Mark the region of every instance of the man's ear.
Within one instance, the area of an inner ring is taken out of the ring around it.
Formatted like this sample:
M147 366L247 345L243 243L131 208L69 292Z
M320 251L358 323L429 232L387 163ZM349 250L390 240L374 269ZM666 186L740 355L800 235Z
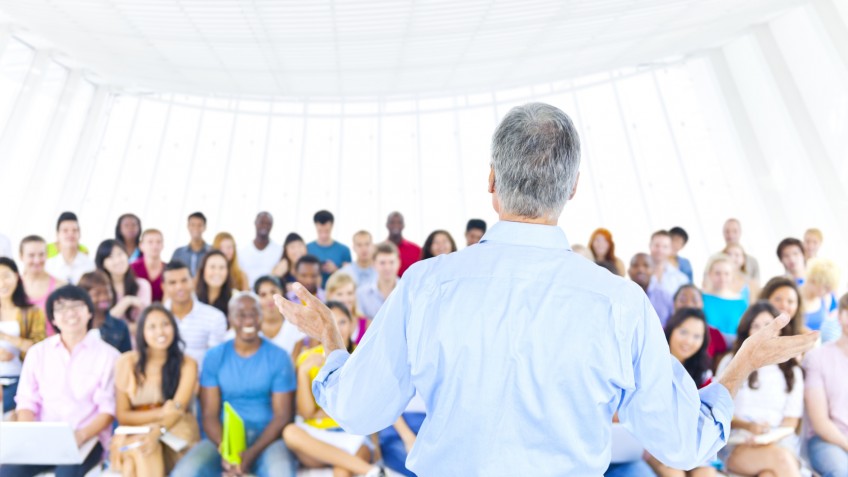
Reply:
M570 200L575 196L578 186L580 177L580 173L578 170L578 174L575 180L575 183L571 193L568 199L569 200Z
M490 173L488 181L488 192L490 193L494 193L495 191L495 176L493 167L491 168L490 169Z

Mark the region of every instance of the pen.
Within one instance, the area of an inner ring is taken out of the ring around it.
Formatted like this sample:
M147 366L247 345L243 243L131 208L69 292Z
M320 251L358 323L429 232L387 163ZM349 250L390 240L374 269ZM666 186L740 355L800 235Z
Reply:
M119 450L121 452L126 452L126 451L141 447L144 443L141 441L137 441L137 442L124 446L120 447Z

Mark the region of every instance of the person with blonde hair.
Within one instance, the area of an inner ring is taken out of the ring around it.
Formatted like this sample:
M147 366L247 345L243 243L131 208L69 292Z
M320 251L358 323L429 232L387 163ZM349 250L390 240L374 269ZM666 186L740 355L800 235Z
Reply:
M805 252L807 260L815 259L818 256L818 252L823 242L823 234L819 228L810 228L805 231L803 238Z
M824 332L833 327L831 323L835 323L838 304L834 294L839 282L840 274L839 270L834 261L818 258L808 262L806 280L799 288L803 303L804 323L807 328L816 331L822 331L822 341L826 342L838 339L838 334Z
M326 297L328 301L337 301L343 303L351 313L354 319L354 327L351 339L358 345L362 338L370 322L359 309L357 302L357 285L352 276L343 271L339 271L331 275L325 286Z
M715 254L709 261L706 269L707 273L703 296L704 310L709 324L721 332L728 343L733 343L740 318L747 308L749 301L748 297L740 293L733 288L733 280L736 266L732 259L726 254Z
M760 286L758 279L750 277L747 270L746 254L744 249L739 243L732 243L727 245L721 253L729 256L737 271L733 275L733 289L738 291L741 296L750 302L753 302L754 297L758 294ZM704 279L704 287L709 287L707 277L707 273L705 270Z
M214 238L212 248L219 250L223 253L229 264L230 274L234 290L243 291L250 291L247 276L240 267L238 260L237 247L233 236L227 232L219 232Z

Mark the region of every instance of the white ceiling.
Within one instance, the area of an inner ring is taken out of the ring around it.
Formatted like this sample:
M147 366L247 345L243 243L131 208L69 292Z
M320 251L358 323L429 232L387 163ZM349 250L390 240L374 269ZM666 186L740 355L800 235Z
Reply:
M724 43L750 26L767 20L801 0L299 0L0 0L0 23L7 23L25 40L29 34L45 40L61 54L95 74L99 81L130 90L245 96L344 97L451 94L487 91L548 82L688 54Z

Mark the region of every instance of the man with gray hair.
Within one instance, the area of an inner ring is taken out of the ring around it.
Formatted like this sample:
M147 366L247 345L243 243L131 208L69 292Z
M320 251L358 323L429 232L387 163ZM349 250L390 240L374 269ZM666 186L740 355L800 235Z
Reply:
M572 252L558 220L565 203L574 196L579 174L579 139L571 121L560 109L536 102L510 110L493 136L489 192L500 221L490 228L477 246L412 265L384 304L355 353L347 354L330 311L296 283L294 289L305 305L274 297L283 315L308 335L323 342L328 357L312 388L319 405L348 432L365 435L392 425L417 391L426 405L427 415L406 465L421 476L464 475L602 475L610 463L613 414L658 460L677 468L693 468L714 455L726 442L733 413L733 393L750 372L766 364L784 361L813 346L816 334L780 338L779 331L790 319L784 315L747 340L724 375L699 392L684 368L671 355L654 309L640 286L610 273Z

